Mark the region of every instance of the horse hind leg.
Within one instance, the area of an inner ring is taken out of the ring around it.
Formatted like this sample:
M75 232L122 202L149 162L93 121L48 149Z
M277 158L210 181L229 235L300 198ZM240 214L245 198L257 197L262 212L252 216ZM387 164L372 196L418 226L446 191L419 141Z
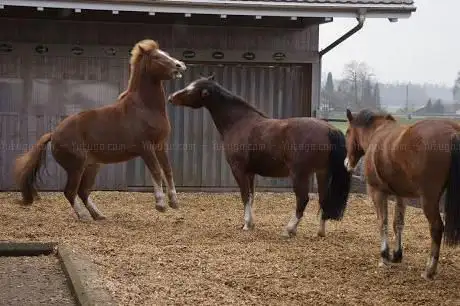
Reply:
M391 261L394 263L399 263L402 261L403 253L402 241L402 237L405 221L404 222L405 217L406 205L402 198L398 197L396 199L395 207L393 224L393 228L395 236L395 240L396 247L394 251L393 250L393 255Z
M322 205L326 199L328 183L327 181L328 177L327 172L318 172L316 173L317 183L318 195L320 206L321 207L323 206ZM318 230L317 235L320 237L325 237L326 233L326 221L323 217L323 213L321 213L320 221Z
M289 238L296 235L298 225L303 216L304 212L309 200L309 175L300 175L296 174L294 177L293 184L294 192L296 196L296 210L294 214L291 218L282 234L283 237Z
M431 280L436 273L440 252L440 248L444 227L440 214L439 209L439 200L440 196L432 197L422 196L422 205L423 211L429 223L431 238L431 252L427 264L425 271L422 273L422 277L427 280Z
M82 168L75 169L69 170L71 169L66 169L67 173L67 183L64 190L64 194L67 199L71 205L78 217L82 221L91 221L92 219L91 215L87 213L89 212L80 203L76 198L80 183L84 170L82 166Z
M378 220L381 241L380 256L379 267L387 266L390 260L390 252L388 240L388 195L368 185L368 192L373 201L376 209Z
M93 164L86 167L82 176L81 182L78 191L78 195L89 212L94 219L95 220L102 220L107 219L100 211L90 197L91 189L94 185L97 174L101 166L97 164Z

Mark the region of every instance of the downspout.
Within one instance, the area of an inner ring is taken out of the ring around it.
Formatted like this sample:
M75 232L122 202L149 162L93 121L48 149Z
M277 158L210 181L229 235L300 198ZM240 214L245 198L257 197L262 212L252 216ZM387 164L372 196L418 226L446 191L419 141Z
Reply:
M363 27L365 19L365 15L361 12L360 12L358 18L357 16L358 23L356 26L340 37L325 48L319 52L320 74L321 72L321 64L322 56L333 49L341 43L350 37L355 33L357 32ZM319 100L318 102L318 106L317 104L316 109L313 110L312 117L316 117L317 115L317 110L319 107ZM321 90L322 89L318 88L318 95L320 95L321 91ZM318 87L322 85L318 84Z
M319 52L320 59L324 54L325 54L330 51L338 45L360 30L363 26L364 25L365 17L363 14L360 14L357 19L358 20L358 24L353 28L346 33L328 46Z

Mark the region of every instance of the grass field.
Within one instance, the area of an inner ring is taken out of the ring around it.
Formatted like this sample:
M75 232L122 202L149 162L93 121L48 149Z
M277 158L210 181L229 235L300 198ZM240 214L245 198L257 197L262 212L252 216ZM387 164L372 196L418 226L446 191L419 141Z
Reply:
M406 116L400 116L392 115L394 116L396 120L402 124L409 124L414 123L423 119L424 119L435 118L433 117L419 117L413 118L409 120ZM339 128L345 133L348 126L348 123L346 122L332 122L330 123ZM460 119L454 119L457 121L460 123Z

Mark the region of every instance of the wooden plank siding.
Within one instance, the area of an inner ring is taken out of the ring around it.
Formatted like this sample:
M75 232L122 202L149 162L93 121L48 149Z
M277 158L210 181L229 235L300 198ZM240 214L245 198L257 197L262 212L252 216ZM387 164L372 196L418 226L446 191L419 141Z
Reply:
M137 40L149 37L158 40L162 48L171 53L178 48L201 50L246 50L256 53L260 51L307 52L317 52L317 26L305 29L273 29L209 27L198 26L60 22L43 20L26 20L0 19L0 27L12 30L0 32L0 43L7 42L13 46L12 52L0 53L0 190L15 190L11 169L15 157L35 143L42 134L53 129L60 120L73 113L113 102L128 82L128 51ZM198 76L214 73L221 84L245 98L270 116L277 118L309 115L311 104L312 64L305 63L289 64L252 62L248 63L201 61L186 61L189 67L182 80L165 82L166 94L183 87ZM219 135L207 111L203 109L195 110L167 105L172 128L169 152L177 186L194 190L234 189L236 185L223 154ZM95 189L102 190L150 189L151 183L149 174L140 158L124 163L104 166L98 176ZM61 190L65 184L66 174L52 158L48 149L47 169L51 176L45 176L40 186L44 190ZM290 182L285 179L258 178L257 186L267 188L289 188ZM127 50L109 57L92 50L105 46L119 46ZM35 52L34 46L39 45L53 45L52 52L41 54ZM72 55L71 48L77 44L85 50L82 55Z

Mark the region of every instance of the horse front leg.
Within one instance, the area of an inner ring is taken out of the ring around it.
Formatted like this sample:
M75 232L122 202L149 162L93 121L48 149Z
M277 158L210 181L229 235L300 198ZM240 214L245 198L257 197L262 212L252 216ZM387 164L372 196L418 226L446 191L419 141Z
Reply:
M237 165L233 165L231 168L234 177L239 187L240 191L241 198L244 206L244 224L242 229L246 231L254 229L253 213L254 187L254 174L248 174L241 170Z
M173 177L173 173L169 159L165 149L165 143L156 149L156 153L164 174L165 176L167 190L169 201L169 206L174 209L176 209L179 207L175 185Z
M162 185L162 174L160 165L158 159L154 150L152 149L150 150L146 149L141 156L141 157L148 168L151 174L153 187L154 191L155 200L156 202L155 207L158 211L163 212L167 209L164 200L165 196L163 192Z
M387 194L368 185L368 193L372 199L376 209L378 220L380 235L381 239L380 258L379 267L387 266L390 260L390 253L388 239L388 196Z

